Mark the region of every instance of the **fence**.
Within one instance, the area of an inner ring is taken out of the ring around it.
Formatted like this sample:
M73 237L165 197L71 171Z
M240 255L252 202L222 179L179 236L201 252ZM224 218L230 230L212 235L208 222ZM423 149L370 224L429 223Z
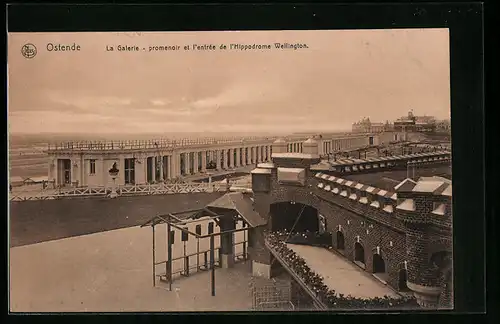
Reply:
M67 142L48 145L48 151L81 150L79 151L124 150L160 149L181 148L191 146L228 144L236 144L257 142L261 142L265 141L271 143L277 138L275 137L247 137L245 138L213 138L191 139L169 140L170 139L148 140L114 141L97 141Z
M214 183L182 183L162 184L151 184L133 185L117 186L116 191L119 196L154 195L179 194L187 193L218 192L227 191L228 187L226 184ZM64 188L56 189L43 189L39 191L23 191L10 194L10 201L44 200L59 199L73 197L108 197L114 188L105 186L98 187L85 187L65 189Z
M257 277L253 277L251 282L252 298L252 309L258 311L287 311L294 310L295 306L292 302L292 290L291 281L289 280L277 278L267 279Z
M310 301L311 308L319 310L325 310L328 308L325 303L321 298L305 281L299 274L295 272L289 264L285 261L277 250L273 246L266 237L264 241L266 247L271 253L276 260L286 271L290 275L292 279L297 285L298 290L303 292L310 297Z
M182 260L181 266L172 270L172 278L184 276L187 277L198 272L210 270L210 249L205 249L203 250L199 250L193 253L185 253L181 256L172 258L172 264L179 260ZM242 245L242 251L234 254L234 262L242 262L248 260L247 239L235 243L234 246ZM214 267L221 267L220 246L213 249L217 251L215 254L214 263ZM164 282L168 281L167 273L166 269L162 272L156 272L155 276ZM167 260L155 262L155 267L163 265L166 266Z

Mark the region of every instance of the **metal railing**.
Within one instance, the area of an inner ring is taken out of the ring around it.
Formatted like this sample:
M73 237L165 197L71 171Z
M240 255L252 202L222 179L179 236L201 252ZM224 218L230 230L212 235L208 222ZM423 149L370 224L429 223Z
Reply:
M247 137L243 138L211 138L189 139L172 140L170 139L146 140L112 141L94 141L66 142L53 144L49 144L47 152L71 150L81 151L126 150L162 149L170 149L187 147L192 146L215 145L234 144L261 142L269 142L269 145L278 137Z
M189 254L185 253L181 256L172 258L172 263L179 260L183 261L182 266L172 270L172 276L190 276L191 274L210 270L210 249L200 250ZM236 263L248 260L247 239L239 242L233 243L235 247L239 245L243 245L242 251L234 254L234 260ZM217 251L214 261L215 267L221 267L220 248L220 246L213 249ZM163 281L167 281L167 273L166 271L157 273L154 275ZM155 266L164 265L168 262L164 260L162 261L155 262ZM196 256L196 261L193 265L191 259ZM200 256L202 257L200 261Z
M219 192L227 191L229 187L225 184L215 183L181 183L165 184L162 183L158 184L151 184L131 185L117 186L116 190L119 196L153 195L180 194L184 193ZM100 197L107 197L112 191L113 187L109 186L99 186L95 187L84 187L52 189L37 191L28 191L13 193L10 194L9 201L44 200L59 199L73 197L87 197L91 196Z
M299 285L312 299L314 307L319 310L327 310L328 306L321 299L306 283L303 278L296 273L291 267L282 257L272 246L269 242L267 238L264 239L266 248L270 251L273 256L283 267L292 277Z
M68 151L97 151L130 150L170 149L187 147L192 146L217 145L238 144L249 144L263 142L267 142L271 144L280 137L276 136L262 137L264 136L252 136L250 137L237 137L215 138L181 139L164 139L142 140L110 141L70 141L58 143L48 144L47 152ZM332 140L346 138L354 138L371 135L362 133L343 133L341 134L333 134L323 137L324 140ZM285 141L292 142L304 141L308 139L308 136L298 135L290 135L284 137Z

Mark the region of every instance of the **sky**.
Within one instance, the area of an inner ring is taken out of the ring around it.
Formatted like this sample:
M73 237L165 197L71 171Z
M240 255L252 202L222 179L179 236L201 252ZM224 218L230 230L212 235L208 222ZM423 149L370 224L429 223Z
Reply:
M377 122L397 119L413 109L415 115L432 115L440 119L450 118L449 34L447 29L401 29L397 30L195 32L117 33L8 33L8 122L10 133L100 133L129 134L183 132L296 132L349 130L353 122L365 117ZM272 44L276 42L307 44L308 48L259 50L218 50L220 44ZM48 52L48 43L59 44L78 44L82 50L75 52ZM215 44L216 51L183 51L184 45L196 44ZM35 44L38 54L29 60L20 53L25 43ZM180 45L181 51L149 51L149 47L158 45ZM117 51L119 44L140 47L138 52ZM115 51L107 51L112 45Z

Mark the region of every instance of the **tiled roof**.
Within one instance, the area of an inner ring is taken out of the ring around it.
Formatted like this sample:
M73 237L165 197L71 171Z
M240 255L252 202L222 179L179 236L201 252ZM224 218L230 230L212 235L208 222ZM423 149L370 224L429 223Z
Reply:
M418 183L409 178L407 178L394 187L395 190L398 191L411 191L414 187Z
M420 157L433 157L444 154L450 154L450 151L439 151L437 152L419 153L404 155L400 155L387 157L367 158L366 159L350 158L349 159L343 158L338 159L335 161L329 161L329 164L334 167L335 166L358 164L371 163L386 161L394 161L404 159L410 159Z
M415 204L413 199L405 199L403 202L396 207L397 209L409 211L415 211Z
M209 204L205 207L210 208L228 209L237 211L240 216L252 227L260 226L266 224L266 221L254 210L253 203L250 196L244 194L240 192L234 192L230 193L227 193L223 196Z
M271 174L271 169L270 169L257 168L253 170L252 169L251 174Z

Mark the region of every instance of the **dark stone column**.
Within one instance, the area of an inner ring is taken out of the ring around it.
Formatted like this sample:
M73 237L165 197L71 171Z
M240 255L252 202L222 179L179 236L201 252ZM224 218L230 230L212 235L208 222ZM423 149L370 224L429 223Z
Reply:
M221 258L221 264L222 268L228 268L233 267L234 263L234 233L227 233L225 234L221 234L221 250L220 254ZM227 216L222 218L221 217L220 226L220 231L223 232L233 230L235 229L236 222L231 216Z

